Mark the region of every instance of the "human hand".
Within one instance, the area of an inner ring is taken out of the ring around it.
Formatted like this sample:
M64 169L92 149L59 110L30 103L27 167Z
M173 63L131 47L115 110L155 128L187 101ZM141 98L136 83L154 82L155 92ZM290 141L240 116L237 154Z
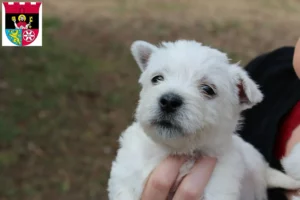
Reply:
M153 171L148 180L144 189L142 196L142 200L166 200L175 181L179 172L180 168L186 160L184 158L172 157L171 156L166 159ZM216 159L212 158L202 158L197 160L195 164L188 175L182 180L175 192L173 200L180 200L185 199L194 200L198 200L202 197L205 188L208 183L216 164Z

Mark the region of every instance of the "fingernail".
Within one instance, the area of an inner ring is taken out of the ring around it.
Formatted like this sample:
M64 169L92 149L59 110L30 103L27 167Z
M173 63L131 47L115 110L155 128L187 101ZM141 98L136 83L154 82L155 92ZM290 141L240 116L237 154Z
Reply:
M207 156L202 156L202 159L209 160L216 160L216 158L215 157Z

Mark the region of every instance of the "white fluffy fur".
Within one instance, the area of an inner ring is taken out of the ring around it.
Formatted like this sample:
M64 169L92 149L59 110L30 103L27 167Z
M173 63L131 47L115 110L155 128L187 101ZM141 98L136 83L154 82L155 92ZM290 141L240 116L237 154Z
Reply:
M281 161L282 164L284 168L286 173L290 176L297 180L300 180L300 143L298 143L292 150L290 154L286 157L284 157ZM298 197L293 197L292 200L300 200L300 191L300 189L298 193L299 195Z
M290 176L298 180L300 180L300 143L294 147L288 157L284 157L281 161L282 164L284 168L286 173Z
M120 138L120 148L113 163L108 186L109 200L139 200L141 196L145 182L153 169L164 159L170 155L191 155L191 160L184 164L179 177L188 173L193 164L194 159L201 156L214 156L218 158L218 162L208 185L205 190L205 200L266 200L266 187L280 187L293 189L300 187L300 183L281 173L270 168L258 151L235 134L242 110L250 108L261 101L263 97L256 84L251 80L243 69L234 64L230 64L226 55L218 50L202 45L194 41L179 40L175 42L164 42L158 47L143 41L135 41L132 46L132 53L142 72L139 82L142 86L139 103L136 112L136 121L123 132ZM160 118L160 113L158 100L164 93L172 92L182 97L184 102L176 114L172 115L170 120L177 128L169 128L158 126L151 122ZM214 86L216 94L214 98L207 98L201 89L202 84ZM157 75L162 75L165 79L153 86L151 79ZM243 102L239 94L239 88L240 84L244 93ZM249 184L249 188L243 188Z

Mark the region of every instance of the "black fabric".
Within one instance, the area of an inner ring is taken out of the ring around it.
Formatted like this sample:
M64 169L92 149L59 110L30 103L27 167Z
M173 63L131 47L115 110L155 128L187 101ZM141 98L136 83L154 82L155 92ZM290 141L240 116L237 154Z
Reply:
M251 77L260 87L264 95L264 100L259 104L249 110L244 111L243 115L245 119L243 128L239 132L243 139L254 145L263 155L270 164L273 167L282 171L282 166L275 156L274 150L277 136L278 136L279 128L283 120L296 103L300 100L300 81L296 75L292 64L294 49L293 47L284 47L260 56L251 61L246 67L246 69ZM282 189L269 189L268 194L270 200L287 200Z

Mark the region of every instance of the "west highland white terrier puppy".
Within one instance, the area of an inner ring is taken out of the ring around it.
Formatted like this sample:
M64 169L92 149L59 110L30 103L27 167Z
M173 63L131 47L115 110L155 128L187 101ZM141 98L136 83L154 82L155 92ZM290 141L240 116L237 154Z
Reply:
M164 42L158 47L144 41L137 41L132 44L131 51L142 72L139 82L142 86L139 103L136 112L136 121L123 132L119 140L120 146L115 161L113 162L108 186L109 200L140 200L145 183L150 173L169 155L186 155L192 158L182 166L178 179L179 180L187 174L193 165L195 160L202 156L212 156L217 158L217 164L209 183L205 190L204 199L209 200L267 200L266 187L279 187L287 189L300 189L300 183L277 170L270 168L259 152L251 145L242 140L235 132L239 124L241 111L248 109L262 101L263 96L258 87L242 68L235 64L231 64L226 54L195 41L179 40L175 42ZM247 196L242 194L244 179L252 184L252 188L246 188Z

